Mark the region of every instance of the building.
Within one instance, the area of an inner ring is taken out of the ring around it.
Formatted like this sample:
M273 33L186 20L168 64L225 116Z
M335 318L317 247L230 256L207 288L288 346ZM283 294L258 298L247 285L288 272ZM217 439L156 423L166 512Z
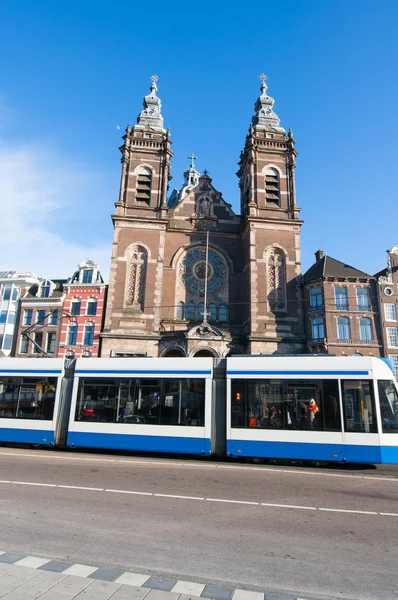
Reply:
M0 357L7 357L13 355L13 345L15 330L19 317L19 300L26 292L29 287L39 282L37 278L32 272L4 271L0 273Z
M338 355L347 355L382 356L382 345L379 306L377 296L377 280L372 276L324 254L322 250L318 250L315 255L316 261L303 276L302 280L305 315L305 323L307 342L307 350L312 353L326 353Z
M388 256L387 267L375 275L378 283L378 298L380 309L382 333L383 351L383 356L391 359L396 377L398 377L398 323L397 319L398 287L398 245L387 251Z
M100 334L103 320L106 292L106 288L98 266L92 260L88 259L79 265L78 269L68 281L63 285L64 295L64 301L63 305L64 317L61 324L60 339L58 357L99 357Z
M62 319L64 296L63 287L67 280L49 279L42 279L37 283L32 284L20 300L20 307L18 323L15 338L13 355L17 357L42 356L41 348L46 355L57 358L60 335L60 323ZM24 335L25 331L29 335L30 339Z
M120 194L113 217L114 233L110 281L104 330L102 334L102 356L172 356L222 356L245 353L302 353L305 346L301 292L298 279L301 272L299 211L295 193L295 143L291 130L287 133L281 126L263 76L251 123L240 157L238 174L241 200L241 213L236 215L207 172L200 174L195 168L193 155L182 186L167 197L172 155L170 133L164 128L155 75L149 93L144 99L144 106L134 127L128 127L123 138ZM206 267L208 235L208 259Z

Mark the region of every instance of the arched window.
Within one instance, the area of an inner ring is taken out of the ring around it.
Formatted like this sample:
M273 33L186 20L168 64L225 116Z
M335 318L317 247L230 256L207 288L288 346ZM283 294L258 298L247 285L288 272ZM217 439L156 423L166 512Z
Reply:
M146 202L149 206L150 202L152 183L152 171L147 167L142 166L137 173L137 181L136 196L136 200L142 202Z
M94 316L97 314L97 299L95 298L89 298L87 305L87 315Z
M80 315L81 309L81 302L80 298L76 298L72 300L71 307L71 314L76 316Z
M179 301L177 305L176 316L177 319L184 319L185 307L185 305L183 301Z
M373 341L373 333L372 322L371 318L361 318L360 321L360 340L363 341Z
M339 317L337 320L338 339L341 340L351 340L350 321L351 320L347 317Z
M186 304L186 319L189 320L194 320L195 318L195 304L191 302L190 302Z
M219 307L218 316L218 320L221 322L226 322L228 319L228 310L226 305L225 304L221 304Z
M208 306L208 320L211 321L216 321L217 313L217 309L215 304L214 303L210 303Z
M147 250L143 247L138 245L131 248L128 255L127 274L127 279L126 302L127 304L140 309L143 310L144 306L145 286L147 263Z
M84 345L88 345L90 346L94 344L94 323L90 322L89 322L85 324L84 339L83 343Z
M268 168L265 173L265 184L266 202L267 204L280 206L280 179L278 170L274 168Z
M286 290L285 259L284 253L279 248L273 248L269 253L267 262L268 274L268 299L271 310L282 310L285 308Z
M325 337L324 330L324 319L320 317L312 320L312 338L313 340L317 339L321 339Z

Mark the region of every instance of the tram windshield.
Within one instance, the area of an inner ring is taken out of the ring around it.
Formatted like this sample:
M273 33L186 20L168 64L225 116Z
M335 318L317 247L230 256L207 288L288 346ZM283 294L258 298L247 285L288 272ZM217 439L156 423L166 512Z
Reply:
M379 380L378 384L380 407L382 427L383 433L398 433L398 393L393 381L389 380Z

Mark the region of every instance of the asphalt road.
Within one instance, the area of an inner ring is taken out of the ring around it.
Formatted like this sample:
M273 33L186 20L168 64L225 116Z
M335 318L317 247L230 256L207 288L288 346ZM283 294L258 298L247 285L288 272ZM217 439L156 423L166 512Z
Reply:
M398 599L398 468L394 467L360 471L294 468L195 461L23 450L3 447L0 451L0 550L134 571L147 571L189 580L201 580L317 599L394 600Z

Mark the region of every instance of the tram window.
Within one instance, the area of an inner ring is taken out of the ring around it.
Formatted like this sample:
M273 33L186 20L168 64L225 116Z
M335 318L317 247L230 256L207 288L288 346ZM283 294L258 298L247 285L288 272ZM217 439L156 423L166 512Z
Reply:
M372 382L367 380L342 380L344 419L344 427L347 432L377 433L377 425L373 387Z
M75 416L75 420L81 421L165 425L204 426L205 397L205 380L201 379L129 379L103 380L81 379L79 383L78 398Z
M0 377L0 418L13 418L43 420L52 420L53 416L57 383L57 378L24 378L20 377L14 378L4 377Z
M380 406L382 427L383 433L398 433L398 394L393 381L384 380L382 381L378 381L378 386Z
M233 380L231 386L231 424L233 428L254 428L298 430L341 431L341 420L339 403L338 380L311 380L307 381L285 380Z

